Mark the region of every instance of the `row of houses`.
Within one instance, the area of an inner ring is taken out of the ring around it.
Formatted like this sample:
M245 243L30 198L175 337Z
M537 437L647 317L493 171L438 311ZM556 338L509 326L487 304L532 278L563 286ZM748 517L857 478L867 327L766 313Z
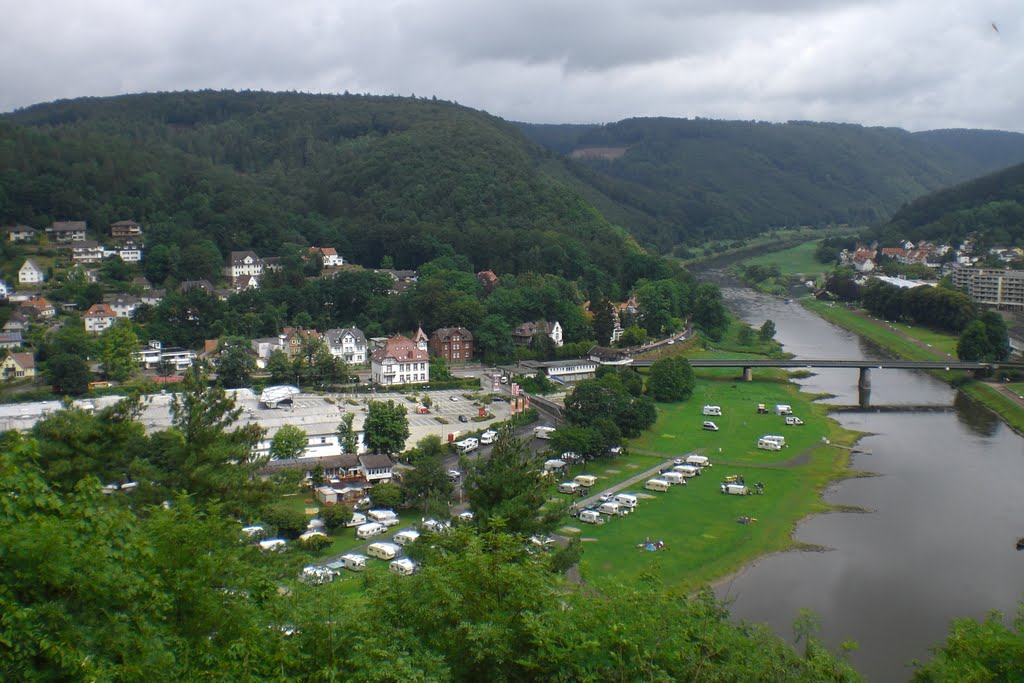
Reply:
M86 221L57 221L42 230L26 225L5 226L1 229L9 242L35 242L41 234L45 234L48 240L55 243L69 243L87 240L88 228ZM109 225L109 235L115 239L138 239L142 237L143 231L141 224L132 220L120 220Z
M223 273L235 290L241 290L259 287L260 280L266 272L278 269L280 265L280 257L261 257L254 251L250 250L232 251L226 258ZM307 258L320 258L324 268L336 268L345 264L344 258L338 254L336 249L331 247L308 247Z
M70 243L72 262L77 265L90 265L99 263L105 259L117 257L126 263L138 263L142 261L144 252L141 245L130 241L113 248L106 247L98 242L85 240ZM18 284L23 285L35 285L44 283L47 279L47 272L33 258L28 258L18 270Z

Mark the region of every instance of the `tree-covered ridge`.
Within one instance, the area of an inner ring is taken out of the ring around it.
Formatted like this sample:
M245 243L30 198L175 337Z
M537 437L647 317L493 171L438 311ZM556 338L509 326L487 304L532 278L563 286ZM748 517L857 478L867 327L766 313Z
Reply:
M884 218L902 204L918 196L1024 159L1024 134L966 131L962 136L935 134L927 137L892 128L872 128L846 124L795 122L782 124L748 121L719 121L703 119L637 118L599 126L554 126L521 124L522 129L534 140L561 154L592 147L627 148L621 158L579 157L573 167L583 183L599 190L614 203L613 207L587 196L614 221L630 216L632 228L642 242L669 249L674 242L696 243L703 240L726 237L741 238L772 227L837 223L872 223Z
M191 245L197 259L209 254L210 243L221 253L252 247L262 255L279 255L283 245L331 244L353 262L376 266L387 254L398 268L412 267L453 250L470 258L475 267L500 273L542 271L573 278L596 271L617 279L623 255L639 251L631 239L555 176L543 170L552 160L511 126L485 114L445 102L398 97L324 96L278 93L192 92L81 99L36 106L8 115L0 126L0 215L1 221L41 226L60 219L85 219L94 230L129 216L146 226L147 246Z
M923 197L901 208L890 221L877 229L874 234L882 240L908 239L915 240L927 239L932 241L958 244L970 234L977 233L976 246L983 248L987 246L1013 246L1024 243L1024 163Z

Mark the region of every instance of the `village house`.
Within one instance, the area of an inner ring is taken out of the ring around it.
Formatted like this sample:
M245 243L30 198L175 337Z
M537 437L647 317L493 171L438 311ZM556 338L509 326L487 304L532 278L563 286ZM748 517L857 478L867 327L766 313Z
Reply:
M256 364L259 369L265 369L268 361L273 352L279 350L284 352L284 343L283 338L279 336L274 337L260 338L251 340L251 345L256 357Z
M562 329L560 323L556 321L552 323L545 321L536 321L523 323L512 331L512 339L514 344L521 346L529 346L532 342L535 335L539 333L546 334L554 343L557 348L563 345Z
M143 369L150 370L156 369L162 362L169 362L178 371L190 368L198 356L194 351L175 347L163 347L162 341L152 340L133 355Z
M115 249L103 252L105 257L112 256L116 256L126 263L138 263L142 261L143 257L143 248L142 244L129 239Z
M350 328L335 328L324 333L324 337L333 356L351 364L363 364L367 362L367 341L363 332L356 327Z
M53 243L67 244L76 241L83 241L87 239L87 225L85 221L62 221L54 223L45 229L47 237Z
M7 236L8 241L15 242L29 242L35 240L37 233L37 229L24 225L16 225L14 226L6 226L3 229Z
M338 254L335 248L329 247L309 247L310 255L319 255L322 260L323 267L328 268L336 268L345 264L343 257Z
M142 226L138 223L132 220L121 220L110 225L110 233L112 238L117 239L131 239L141 237L143 233Z
M474 351L474 344L473 335L466 329L462 327L446 327L434 331L431 336L429 344L430 356L443 358L449 362L465 362L472 358Z
M551 380L562 385L595 378L597 369L602 364L590 358L584 359L567 359L552 361L537 361L525 360L518 363L520 367L526 368L534 374L542 372Z
M107 329L112 326L118 316L109 304L103 303L98 303L92 305L83 316L84 327L87 332L97 334Z
M53 318L56 314L56 310L52 303L44 297L40 296L35 296L22 304L19 309L37 319L46 319Z
M104 296L104 301L110 305L118 318L130 318L141 303L140 299L134 296L127 294L117 294Z
M72 261L77 264L88 263L98 263L102 261L104 257L104 247L97 242L90 240L79 240L71 243L72 255Z
M398 335L389 339L383 348L375 350L371 355L371 382L385 386L397 384L421 384L429 382L429 354L424 350L419 348L415 342L404 336Z
M8 381L31 378L36 375L36 368L33 354L28 352L17 352L15 353L8 353L0 365L0 376L4 381Z
M20 332L24 333L28 330L30 322L29 318L19 311L14 311L3 326L3 332Z
M417 281L417 276L415 271L411 270L380 269L373 271L377 273L387 273L392 279L392 284L388 291L389 294L394 295L403 294L413 283Z
M25 345L22 331L11 331L0 333L0 349L10 349L19 348Z
M477 273L476 277L483 287L488 294L496 288L498 281L496 274L490 270L484 270Z
M282 331L281 336L284 350L289 358L294 358L302 355L303 342L308 339L311 340L320 340L320 335L314 328L313 330L301 328L285 327Z
M162 289L150 289L143 292L140 298L140 302L145 305L154 306L158 305L164 298L166 290Z
M360 455L358 459L364 478L371 484L383 481L390 481L392 477L393 464L389 456L377 454L368 454L366 455Z
M224 270L224 274L230 281L234 285L237 279L245 275L259 277L263 275L265 265L264 260L259 257L254 251L248 250L244 251L235 251L230 253L226 260Z
M46 272L41 268L31 259L27 259L19 270L18 279L19 284L40 284L46 281Z

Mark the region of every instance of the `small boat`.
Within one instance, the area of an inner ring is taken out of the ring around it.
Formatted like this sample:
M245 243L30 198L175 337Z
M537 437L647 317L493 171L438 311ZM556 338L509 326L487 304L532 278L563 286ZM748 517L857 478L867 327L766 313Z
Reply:
M792 303L792 299L791 298L787 298L783 300L785 304L789 304Z
M1024 550L1024 537L1017 539L1016 545L1016 549L1019 551Z

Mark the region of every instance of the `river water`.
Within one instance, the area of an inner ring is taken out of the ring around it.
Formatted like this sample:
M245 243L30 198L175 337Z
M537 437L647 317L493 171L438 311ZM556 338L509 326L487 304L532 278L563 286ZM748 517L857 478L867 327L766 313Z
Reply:
M1024 534L1024 440L988 411L924 372L874 369L871 374L871 407L868 411L835 414L843 426L869 433L859 444L870 453L854 455L852 468L880 475L837 482L824 495L830 503L868 508L872 513L831 513L807 519L796 528L797 540L833 548L826 552L789 552L762 558L718 590L719 597L732 601L731 609L736 618L765 623L792 643L792 624L801 608L811 609L821 622L820 638L834 650L846 639L859 643L850 660L868 681L907 681L913 672L909 662L929 658L929 647L943 641L951 620L960 616L983 617L992 609L1013 617L1019 600L1024 600L1024 552L1015 551L1015 541ZM804 358L875 359L890 357L885 351L801 308L743 287L719 271L709 271L701 278L719 283L728 306L749 323L759 327L766 318L775 321L778 339L788 352ZM822 369L799 381L806 392L835 394L827 403L858 405L857 370Z

